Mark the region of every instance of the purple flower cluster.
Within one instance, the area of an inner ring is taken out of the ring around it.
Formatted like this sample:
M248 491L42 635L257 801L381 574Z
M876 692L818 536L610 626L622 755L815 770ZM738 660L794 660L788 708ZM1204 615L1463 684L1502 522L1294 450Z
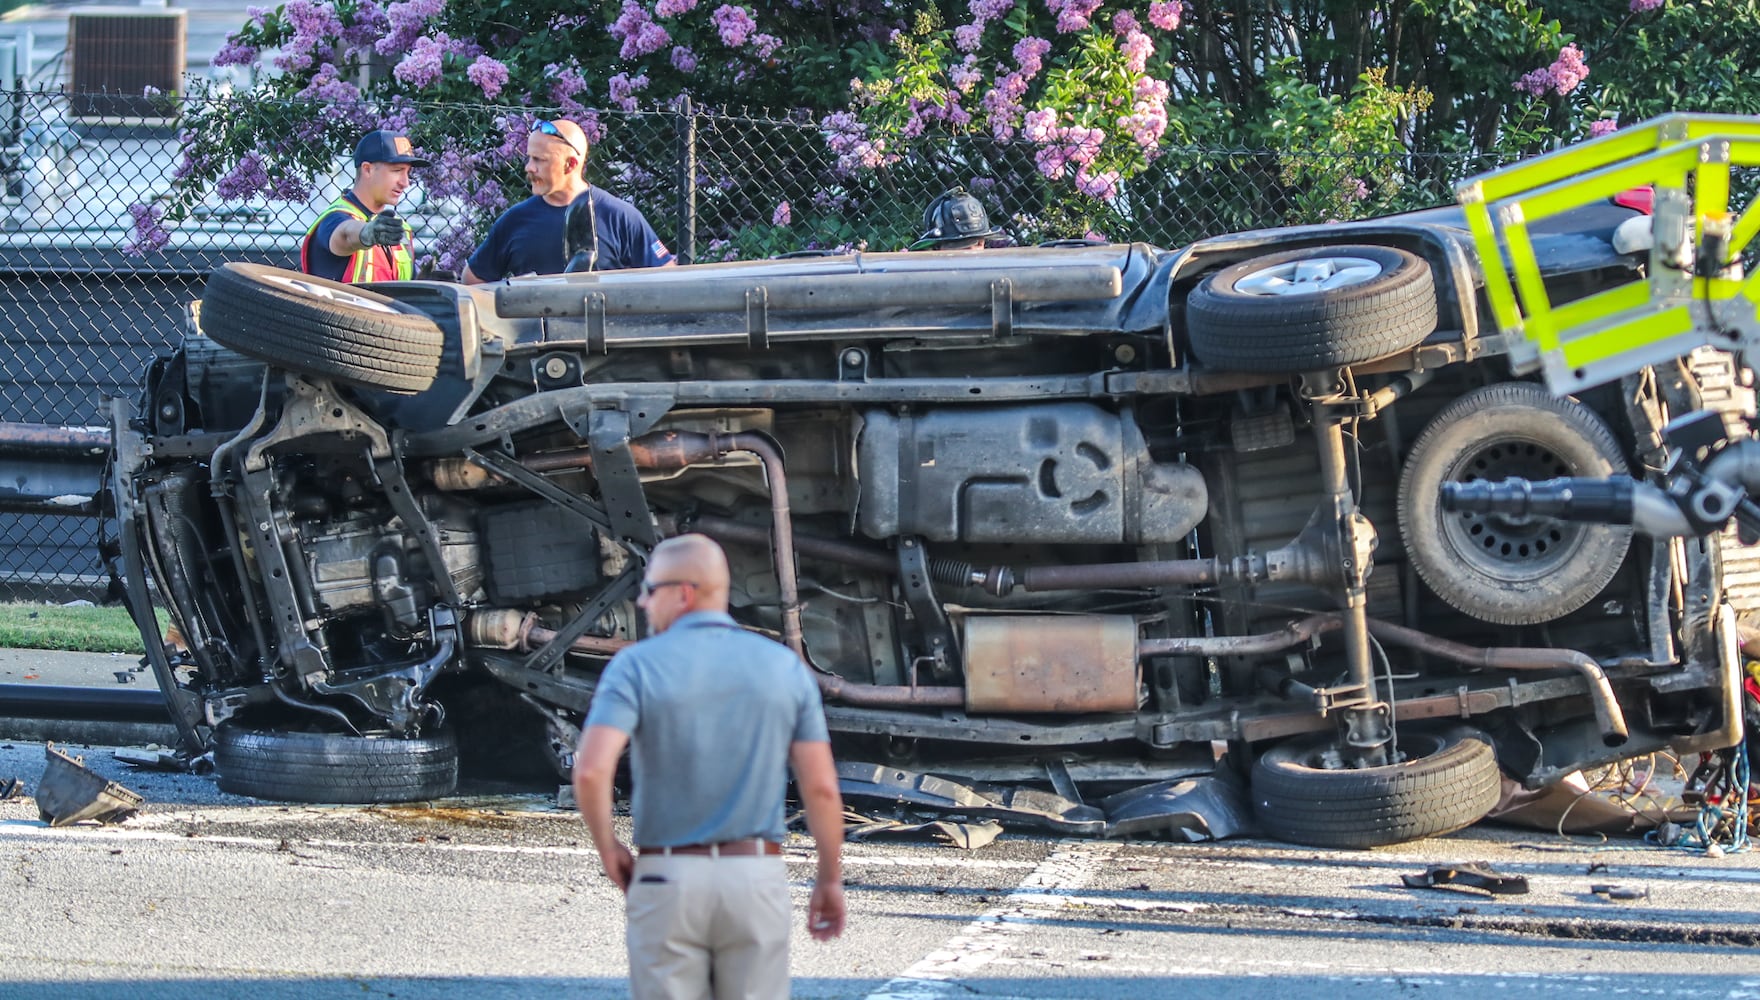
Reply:
M750 12L744 7L724 3L713 12L711 19L723 42L730 48L741 48L756 29L756 23Z
M1012 54L1019 68L1019 72L1024 79L1030 80L1042 70L1044 56L1048 54L1052 46L1050 41L1036 36L1028 36L1019 41L1012 50Z
M697 56L691 48L687 46L680 45L674 47L671 53L671 63L676 70L687 75L695 72L699 61Z
M259 53L257 46L241 43L236 35L228 36L227 42L211 61L211 65L218 67L233 65L249 65L254 63Z
M786 199L777 204L773 212L772 225L780 227L790 226L792 219L792 210L790 204Z
M549 94L551 101L559 106L567 116L578 121L584 108L575 97L587 89L587 82L578 65L571 59L567 64L549 64L544 67L544 77L550 80ZM516 156L523 156L524 138L522 134Z
M352 103L360 100L360 93L358 87L340 79L340 71L334 63L327 62L322 64L304 88L297 92L296 96L302 99L330 103Z
M422 89L430 86L439 80L442 74L447 37L443 32L435 36L418 38L409 52L393 69L393 74L396 79L415 89Z
M1583 53L1574 43L1562 48L1557 58L1550 66L1524 74L1513 86L1517 90L1539 98L1550 92L1563 96L1575 90L1589 74L1589 69L1583 59Z
M303 203L311 198L313 192L305 179L293 173L285 173L279 176L271 178L268 185L268 196L275 200L292 203Z
M650 84L648 76L644 74L632 77L625 73L618 73L608 80L610 100L625 111L636 111L638 104L636 95L645 90Z
M1047 5L1057 16L1056 28L1059 33L1068 33L1085 30L1090 27L1092 17L1101 5L1103 0L1047 0Z
M467 69L466 75L471 82L481 88L485 98L491 100L496 98L509 81L510 76L508 68L501 62L486 55L479 55Z
M1141 30L1141 25L1137 18L1130 11L1120 10L1114 14L1112 25L1114 34L1122 38Z
M782 43L780 38L767 33L757 33L751 36L752 47L760 60L770 60L781 47Z
M1171 31L1179 27L1184 11L1183 4L1178 0L1152 0L1148 16L1151 24L1162 30Z
M375 44L375 50L382 55L393 55L408 50L423 33L428 20L440 14L444 8L445 0L405 0L389 4L385 12L390 31Z
M261 156L254 152L245 154L231 170L216 183L215 194L228 201L236 201L249 198L269 187L269 178Z
M968 9L975 22L981 24L1001 19L1015 7L1015 0L969 0Z
M980 48L984 31L984 25L981 21L975 23L958 26L953 31L954 44L959 51L970 53Z
M343 28L339 37L344 49L345 56L351 54L363 57L372 52L375 45L390 29L390 22L384 9L374 0L359 0L355 7L350 24Z
M670 34L654 20L645 7L634 0L624 0L620 14L609 29L612 36L621 42L620 57L627 60L639 58L658 51L671 43Z
M1638 13L1642 13L1654 10L1663 6L1664 0L1630 0L1629 8L1631 12Z
M659 17L676 17L688 12L696 7L698 0L658 0L655 6L655 15Z
M170 233L162 224L163 211L155 204L133 203L126 208L132 219L131 236L124 248L125 252L134 256L141 256L161 248L169 241Z
M329 60L333 55L329 39L341 33L342 26L333 3L315 4L308 0L290 0L282 8L283 18L294 34L282 45L281 53L274 61L275 66L287 72L301 72L313 65L314 61Z
M847 174L862 170L870 170L898 161L898 155L887 153L885 138L869 139L866 125L851 112L839 111L825 117L819 124L826 130L828 147L838 158L838 171Z

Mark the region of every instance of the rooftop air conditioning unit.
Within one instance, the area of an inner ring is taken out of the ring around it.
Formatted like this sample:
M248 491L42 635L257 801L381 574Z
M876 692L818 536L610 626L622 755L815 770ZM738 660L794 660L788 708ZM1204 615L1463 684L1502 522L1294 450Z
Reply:
M97 7L69 14L67 48L71 64L72 83L70 101L73 113L80 117L156 118L165 116L159 103L144 94L150 89L167 94L180 92L186 57L187 13L183 10Z

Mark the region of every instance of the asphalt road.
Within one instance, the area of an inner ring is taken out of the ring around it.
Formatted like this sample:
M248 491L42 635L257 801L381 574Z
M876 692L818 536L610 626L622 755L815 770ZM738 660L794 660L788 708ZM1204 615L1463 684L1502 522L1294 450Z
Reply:
M1396 996L1481 997L1487 994L1760 997L1760 853L1713 857L1626 841L1604 843L1481 826L1460 835L1375 851L1329 852L1245 839L1209 844L1072 840L1013 833L970 853L921 841L851 844L846 864L852 913L847 936L826 946L795 936L795 996L805 998L1178 998L1187 988L1225 997ZM624 996L620 897L600 873L581 822L540 791L463 796L429 807L305 807L264 804L219 793L209 777L132 771L95 747L85 751L88 767L147 796L144 812L119 826L48 829L27 797L0 806L0 997L161 998L238 994L254 998ZM1481 859L1530 881L1528 895L1495 897L1459 890L1407 890L1398 879L1429 864ZM0 744L0 781L16 775L33 791L45 761L41 744ZM812 870L808 841L793 837L787 851L800 905ZM1615 901L1589 891L1592 884L1620 884L1639 898Z

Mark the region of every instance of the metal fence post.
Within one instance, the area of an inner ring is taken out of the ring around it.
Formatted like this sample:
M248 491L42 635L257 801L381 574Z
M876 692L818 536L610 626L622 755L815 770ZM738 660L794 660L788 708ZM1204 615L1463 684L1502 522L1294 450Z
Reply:
M694 263L697 218L696 199L697 192L696 125L693 104L688 95L681 97L679 104L679 122L677 130L677 156L678 182L677 223L678 258L682 264Z

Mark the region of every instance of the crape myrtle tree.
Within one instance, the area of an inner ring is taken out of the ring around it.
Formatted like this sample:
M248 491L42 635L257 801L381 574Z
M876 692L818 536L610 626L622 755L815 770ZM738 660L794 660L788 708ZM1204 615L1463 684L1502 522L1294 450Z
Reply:
M222 101L199 85L182 106L183 162L164 196L135 208L137 250L149 250L204 197L301 200L366 128L403 127L436 164L423 174L430 195L455 208L445 232L426 249L442 269L457 269L496 212L525 193L519 163L532 119L561 113L579 120L596 142L594 176L651 208L676 189L674 109L682 97L712 116L698 119L699 260L746 257L811 246L901 247L916 236L922 204L943 188L961 183L982 196L1016 241L1088 236L1149 239L1167 246L1225 230L1350 218L1447 200L1449 182L1465 174L1670 110L1756 112L1760 0L1231 0L623 0L622 4L521 0L293 0L273 9L255 9L215 62L251 70L250 92Z

